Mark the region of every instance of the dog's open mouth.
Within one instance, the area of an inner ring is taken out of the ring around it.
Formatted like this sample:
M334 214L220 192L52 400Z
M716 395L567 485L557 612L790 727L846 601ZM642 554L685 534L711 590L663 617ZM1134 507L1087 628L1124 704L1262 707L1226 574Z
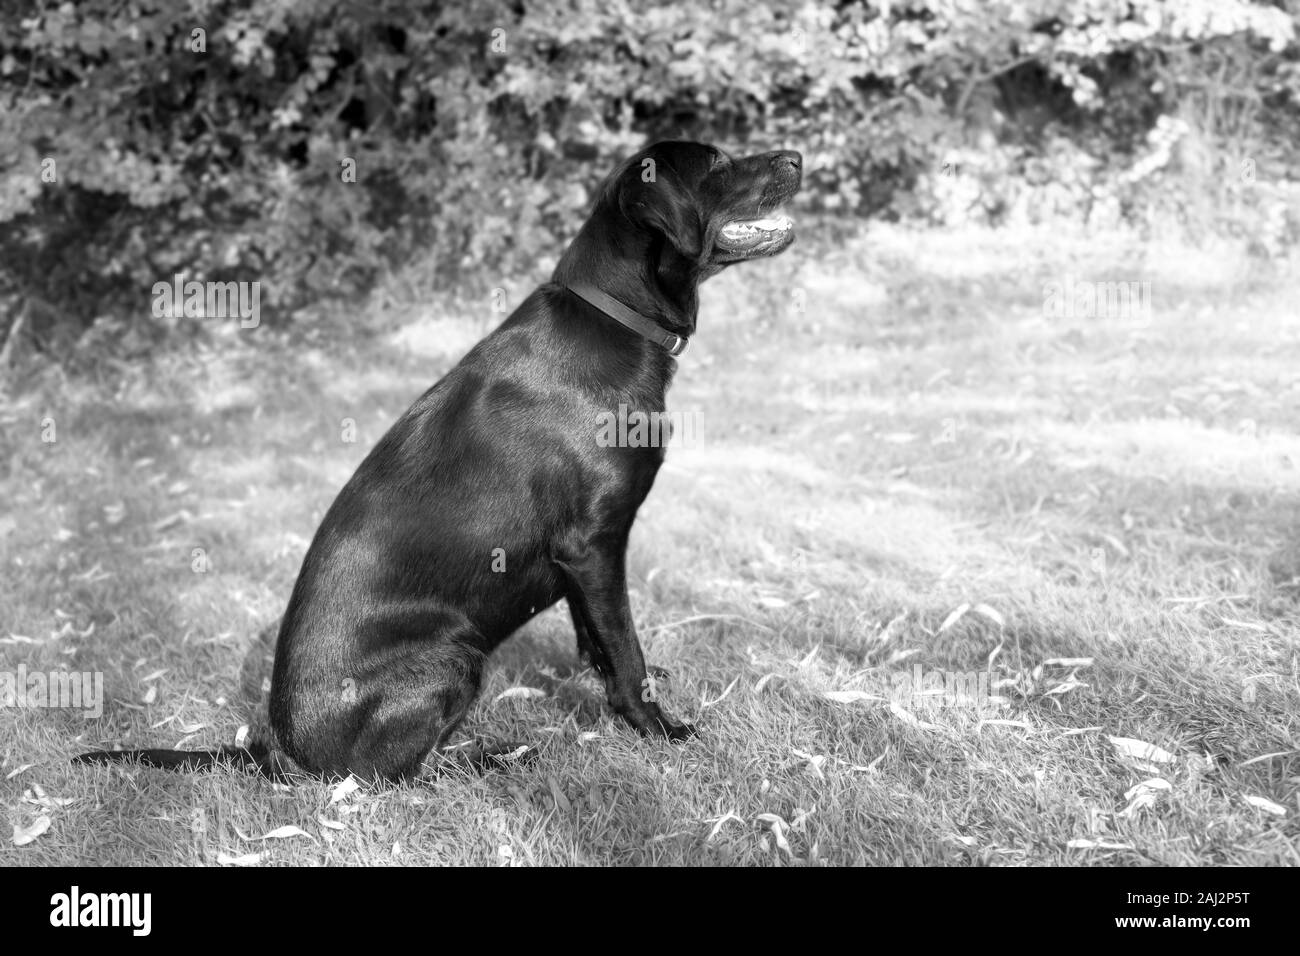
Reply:
M793 235L793 222L789 216L779 210L763 218L731 221L721 228L716 241L718 247L725 252L752 255L775 250L784 246Z

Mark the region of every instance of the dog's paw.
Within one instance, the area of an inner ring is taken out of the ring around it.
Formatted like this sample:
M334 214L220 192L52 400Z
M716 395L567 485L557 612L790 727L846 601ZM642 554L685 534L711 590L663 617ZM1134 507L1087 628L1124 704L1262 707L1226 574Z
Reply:
M648 729L647 735L664 737L673 743L680 743L698 735L697 728L692 724L678 722L663 715L655 720L652 727Z

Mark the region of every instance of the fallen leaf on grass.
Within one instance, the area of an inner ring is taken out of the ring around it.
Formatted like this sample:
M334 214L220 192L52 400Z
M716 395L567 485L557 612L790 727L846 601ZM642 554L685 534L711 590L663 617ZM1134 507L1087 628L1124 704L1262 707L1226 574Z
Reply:
M765 675L755 684L754 693L761 693L763 690L771 680L779 676L779 675L774 672Z
M794 817L790 824L791 829L801 833L804 832L807 821L816 811L816 804L813 807L807 810L797 807L795 808Z
M346 779L338 784L332 791L330 801L331 805L336 804L346 799L353 793L361 788L360 782L350 774Z
M35 764L23 764L18 767L9 773L5 778L6 781L11 780L31 768Z
M1143 792L1154 791L1167 791L1172 790L1172 784L1168 781L1162 778L1151 778L1151 779L1141 782L1129 789L1125 794L1125 798L1131 800L1137 795Z
M870 764L866 765L851 765L850 770L854 772L874 772L888 753L888 746L882 753L872 760Z
M1109 534L1103 533L1098 535L1115 550L1120 555L1126 558L1130 557L1130 551L1118 538Z
M187 510L183 509L170 515L155 521L151 527L154 532L163 532L179 524L192 521L194 516Z
M494 754L494 759L504 762L511 762L519 760L533 748L527 745L521 745L507 752Z
M547 696L545 691L537 688L519 686L508 689L499 694L494 700L493 704L504 699L536 699L543 698Z
M784 833L788 825L784 819L776 814L765 813L757 815L756 820L769 824L776 846L790 858L793 858L793 853Z
M330 830L342 830L346 829L346 825L339 821L327 819L323 816L318 815L317 820L318 824Z
M1288 810L1283 806L1263 797L1254 795L1246 795L1242 798L1252 806L1278 816L1285 816Z
M1005 621L1002 615L995 609L985 604L975 604L971 610L991 621L1000 627L1005 627Z
M825 776L821 768L826 760L826 756L812 754L796 749L792 749L792 753L806 764L807 768L813 771L818 778L824 780Z
M261 858L261 854L254 853L236 856L223 852L219 852L216 859L218 864L224 866L237 866L244 867L257 865Z
M15 846L21 847L30 844L50 829L51 819L47 816L42 814L36 818L29 827L14 825L12 839Z
M1176 760L1175 755L1152 744L1131 738L1108 736L1110 742L1121 755L1130 758L1157 763L1168 763Z
M1013 727L1032 731L1033 727L1028 722L1008 719L986 719L980 721L977 729L982 729L986 726L1002 726Z
M22 798L22 802L41 807L47 810L57 810L68 806L78 801L78 797L58 798L51 797L38 785L34 785L26 791Z
M299 836L313 838L309 833L294 825L286 825L275 829L256 839L262 841L277 839L284 839Z
M59 630L50 632L50 638L56 640L70 635L83 638L88 637L95 631L95 623L92 621L84 631L77 631L73 626L71 620L65 620L63 625Z
M70 575L71 579L93 583L105 580L114 576L114 574L103 570L100 562L96 562L91 568L84 572L76 574Z
M891 619L879 633L876 638L877 643L884 645L896 635L895 625L905 622L907 616L907 612L903 612Z
M1067 848L1074 849L1133 850L1134 848L1133 844L1121 843L1111 843L1086 839L1072 839L1066 844Z
M711 842L716 836L722 827L729 821L734 820L740 823L745 823L744 819L732 811L728 811L714 821L714 825L710 830L705 840L706 843Z
M1241 762L1236 766L1240 767L1244 767L1255 763L1270 760L1276 757L1288 756L1294 753L1300 752L1295 749L1264 754Z
M1089 684L1072 679L1059 684L1045 692L1043 696L1048 696L1068 693L1069 691L1080 688L1085 688L1090 686Z
M1121 817L1130 817L1140 810L1153 806L1156 802L1160 792L1172 790L1172 786L1168 781L1161 778L1151 778L1132 787L1125 794L1125 798L1130 801L1127 807L1117 815Z
M1268 628L1263 624L1224 617L1221 619L1223 624L1230 626L1252 631L1259 633L1268 633Z
M942 623L939 628L937 633L943 633L956 624L971 608L970 603L963 603L949 614Z
M726 698L734 688L740 679L738 675L726 688L719 697L712 701L707 701L702 695L700 708L702 709L714 706Z
M887 698L871 694L864 691L848 690L846 691L830 691L823 693L825 698L834 702L850 704L865 701L886 701Z
M891 703L889 709L893 715L897 717L905 723L916 728L931 731L940 730L939 726L932 723L922 721L896 703Z

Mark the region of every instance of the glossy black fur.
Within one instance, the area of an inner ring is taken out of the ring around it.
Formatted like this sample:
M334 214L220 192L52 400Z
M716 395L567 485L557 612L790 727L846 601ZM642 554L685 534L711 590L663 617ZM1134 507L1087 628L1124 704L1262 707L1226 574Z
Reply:
M580 649L602 676L610 705L641 733L683 740L695 732L643 695L647 671L629 608L624 560L630 528L664 458L663 447L600 447L600 417L620 408L661 413L676 363L665 351L609 318L564 288L568 283L588 282L681 336L695 333L698 283L738 259L716 248L717 232L728 220L758 218L791 197L800 187L801 157L781 151L735 160L702 143L668 142L649 147L623 164L602 186L589 219L562 258L553 275L405 413L371 451L329 509L305 558L278 634L269 710L274 743L233 757L268 771L278 750L309 773L392 779L412 777L431 750L442 747L474 701L487 655L536 613L567 597ZM124 751L84 755L93 761L135 756L150 764L192 769L233 755L222 752Z

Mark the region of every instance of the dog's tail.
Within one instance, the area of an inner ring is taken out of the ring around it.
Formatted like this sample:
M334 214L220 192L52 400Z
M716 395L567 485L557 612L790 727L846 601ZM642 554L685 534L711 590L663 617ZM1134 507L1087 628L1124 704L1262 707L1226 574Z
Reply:
M254 769L260 775L273 780L282 780L286 772L277 754L264 744L251 741L243 746L224 746L216 749L189 751L165 749L134 749L86 752L73 758L73 762L86 764L101 763L136 762L146 766L182 772L188 772L232 766L238 769Z
M247 710L254 729L246 743L209 750L186 751L163 749L135 749L87 752L72 759L74 763L87 764L133 762L146 766L182 772L190 772L215 768L255 769L261 776L282 782L289 771L295 769L287 757L268 741L273 739L266 723L265 697L268 690L273 663L275 639L280 625L278 621L262 630L247 653L241 671L242 709Z

